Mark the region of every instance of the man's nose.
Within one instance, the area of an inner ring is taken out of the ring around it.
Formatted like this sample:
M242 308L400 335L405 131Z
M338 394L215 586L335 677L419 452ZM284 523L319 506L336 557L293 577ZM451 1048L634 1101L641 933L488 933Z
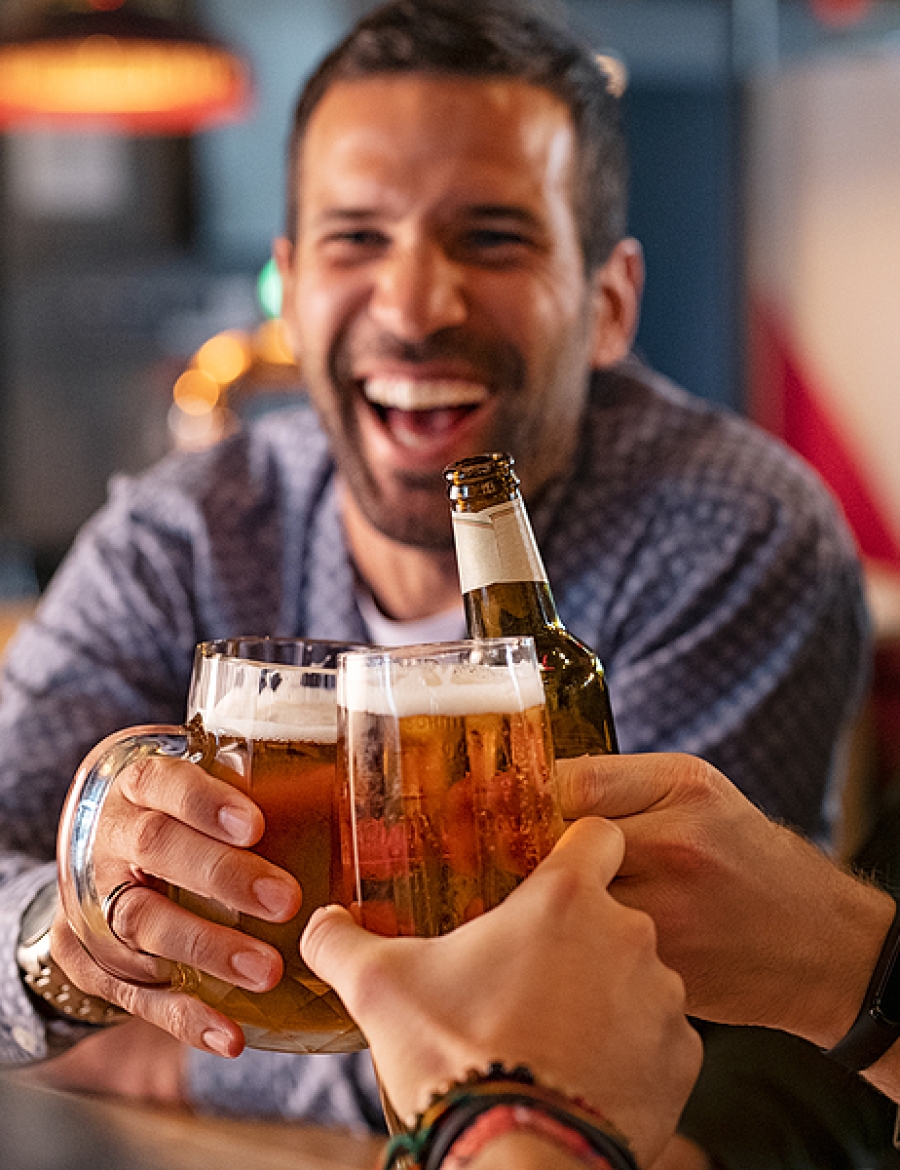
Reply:
M382 261L377 274L370 304L371 315L380 328L405 341L414 342L420 341L443 329L463 324L468 314L462 270L435 244L416 240L402 246L398 244Z

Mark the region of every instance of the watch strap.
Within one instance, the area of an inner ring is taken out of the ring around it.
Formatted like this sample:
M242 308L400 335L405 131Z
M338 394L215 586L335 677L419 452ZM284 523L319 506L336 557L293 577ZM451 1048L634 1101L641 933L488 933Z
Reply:
M126 1011L100 998L88 995L75 986L48 953L22 972L23 981L33 994L49 1009L45 1014L68 1019L72 1021L97 1027L104 1027L120 1022L130 1016Z
M885 999L893 1005L900 1003L900 903L896 902L894 917L883 944L858 1015L845 1036L825 1054L852 1070L858 1072L870 1067L900 1038L900 1012L892 1011L890 1016L884 1012Z
M16 959L24 985L31 994L37 1010L48 1023L65 1020L96 1027L104 1027L129 1017L127 1012L101 998L89 995L79 989L51 955L51 927L60 902L55 879L39 890L26 910L16 951Z

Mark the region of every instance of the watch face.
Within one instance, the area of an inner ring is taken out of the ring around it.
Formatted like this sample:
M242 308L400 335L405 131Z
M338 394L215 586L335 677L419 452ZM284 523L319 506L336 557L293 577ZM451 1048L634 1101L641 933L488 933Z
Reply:
M31 945L49 929L55 915L58 903L58 892L56 883L52 882L41 889L26 909L22 918L20 937L20 945L25 946Z

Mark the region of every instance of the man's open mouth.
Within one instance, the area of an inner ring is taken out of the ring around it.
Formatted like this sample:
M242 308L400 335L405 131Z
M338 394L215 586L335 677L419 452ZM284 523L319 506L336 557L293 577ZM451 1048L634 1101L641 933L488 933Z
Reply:
M481 383L457 379L418 379L395 376L381 376L367 379L363 385L363 394L396 442L408 448L424 447L448 435L469 415L478 409L489 397L487 386Z

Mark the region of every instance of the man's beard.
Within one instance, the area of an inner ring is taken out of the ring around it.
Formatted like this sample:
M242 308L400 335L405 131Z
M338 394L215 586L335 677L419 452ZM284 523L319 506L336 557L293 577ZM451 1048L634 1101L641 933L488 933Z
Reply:
M401 544L428 551L452 552L454 546L450 506L443 477L440 473L427 477L427 484L423 483L424 477L397 473L395 477L403 502L395 507L386 501L379 490L366 490L358 491L343 472L349 488L365 518L383 535Z
M331 450L338 472L366 521L384 536L400 544L425 550L445 552L454 550L450 506L442 472L393 472L388 490L373 472L364 456L359 442L352 410L341 410L341 421L336 424L334 417L322 420L329 434Z

